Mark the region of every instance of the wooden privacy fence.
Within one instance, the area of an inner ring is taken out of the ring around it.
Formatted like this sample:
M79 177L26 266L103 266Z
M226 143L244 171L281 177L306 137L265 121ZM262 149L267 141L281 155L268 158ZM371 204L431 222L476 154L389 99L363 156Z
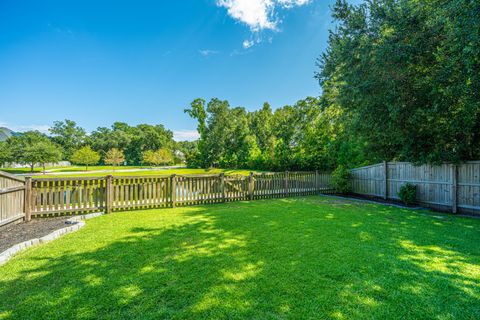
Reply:
M116 177L110 176L99 178L69 178L27 179L26 188L31 196L27 218L38 216L68 213L85 213L97 211L111 212L121 210L148 208L186 206L190 205L271 198L334 192L330 189L330 174L314 172L284 172L282 173L269 173L227 176L223 174L215 175L186 175L130 177Z
M416 166L408 162L386 162L351 170L352 176L352 188L354 193L391 199L399 199L398 194L401 186L409 182L417 186L416 200L423 205L437 209L449 209L454 213L458 212L480 214L480 161L470 161L459 164L423 165Z
M6 173L0 172L0 226L16 221L25 217L24 209L25 191L25 181L22 179Z

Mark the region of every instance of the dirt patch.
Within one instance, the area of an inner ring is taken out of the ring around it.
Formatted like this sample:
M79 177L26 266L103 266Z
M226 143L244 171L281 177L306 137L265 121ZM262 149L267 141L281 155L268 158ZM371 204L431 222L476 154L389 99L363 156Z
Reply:
M31 239L42 237L58 229L68 226L65 222L69 217L54 217L56 218L33 219L31 222L8 225L0 228L0 253L14 245Z

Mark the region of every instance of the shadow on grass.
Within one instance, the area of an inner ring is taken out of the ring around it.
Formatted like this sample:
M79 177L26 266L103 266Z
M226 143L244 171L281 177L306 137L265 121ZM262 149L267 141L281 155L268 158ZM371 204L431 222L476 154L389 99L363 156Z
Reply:
M433 216L394 208L337 201L329 203L314 197L308 198L237 203L182 209L179 222L163 225L156 219L146 222L141 217L150 219L154 215L167 217L177 211L171 209L117 214L104 219L116 219L113 227L120 225L126 215L137 215L138 219L128 224L127 231L118 239L92 251L66 252L54 257L47 254L30 254L22 258L28 266L22 268L16 261L19 272L12 271L10 277L0 277L0 318L13 319L158 319L163 318L206 319L259 318L263 319L292 318L320 318L343 319L386 318L471 319L480 318L479 224L472 220L448 218L437 219ZM88 246L88 239L83 238L82 245Z

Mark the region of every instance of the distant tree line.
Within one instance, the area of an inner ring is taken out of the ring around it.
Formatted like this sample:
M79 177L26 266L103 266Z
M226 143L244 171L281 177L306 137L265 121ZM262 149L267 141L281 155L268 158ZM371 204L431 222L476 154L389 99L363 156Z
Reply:
M142 124L135 126L130 126L126 123L116 122L109 128L101 127L89 134L72 120L56 121L50 129L49 135L34 131L30 131L10 137L5 141L0 143L0 164L13 162L29 164L33 171L34 164L44 165L48 163L53 163L62 160L68 160L75 164L85 165L87 169L89 165L104 164L116 166L126 163L130 165L167 165L183 161L182 155L194 148L195 142L177 142L173 140L173 133L162 125L152 125Z
M216 99L208 101L197 99L185 111L198 122L199 141L197 151L189 154L188 163L198 166L240 167L272 170L331 169L340 165L351 167L386 160L411 161L417 163L455 162L480 159L480 1L462 0L443 1L393 0L366 1L362 4L354 6L343 0L338 0L333 8L335 28L330 34L327 51L318 59L318 68L315 74L322 88L322 95L317 98L306 98L291 106L284 106L273 111L267 103L260 110L251 112L239 107L232 108L227 101Z
M339 163L347 165L361 164L367 161L360 147L361 143L357 138L349 135L345 129L340 110L325 107L319 98L310 97L299 101L294 106L284 106L273 111L269 104L265 103L260 110L250 112L240 107L231 108L228 101L213 99L207 103L204 99L196 99L186 111L192 117L198 121L197 129L200 135L198 143L198 149L191 153L187 154L187 163L192 166L207 167L250 168L269 170L303 170L316 169L325 170L333 168Z

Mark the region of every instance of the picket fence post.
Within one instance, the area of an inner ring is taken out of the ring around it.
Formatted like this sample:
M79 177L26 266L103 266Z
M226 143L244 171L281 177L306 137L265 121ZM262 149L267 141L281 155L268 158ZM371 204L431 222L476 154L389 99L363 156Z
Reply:
M287 171L285 171L284 184L284 196L286 197L288 194L288 182L289 172Z
M254 190L254 173L252 172L250 172L248 183L248 189L249 199L252 200L253 200Z
M458 169L456 164L452 164L451 167L451 172L452 180L450 194L451 192L451 200L452 204L451 211L453 214L457 213L457 196L458 173Z
M384 179L384 197L383 197L386 201L388 198L388 163L387 161L383 161L383 165Z
M26 177L25 180L24 202L25 221L27 221L27 222L31 220L32 198L32 178L30 177Z
M108 214L112 212L113 200L113 177L112 175L108 175L105 179L106 179L106 196L105 213L107 213Z
M219 175L220 183L221 201L224 202L225 202L225 175L224 173L220 173Z
M172 174L171 177L171 202L172 208L175 208L176 204L176 174Z

